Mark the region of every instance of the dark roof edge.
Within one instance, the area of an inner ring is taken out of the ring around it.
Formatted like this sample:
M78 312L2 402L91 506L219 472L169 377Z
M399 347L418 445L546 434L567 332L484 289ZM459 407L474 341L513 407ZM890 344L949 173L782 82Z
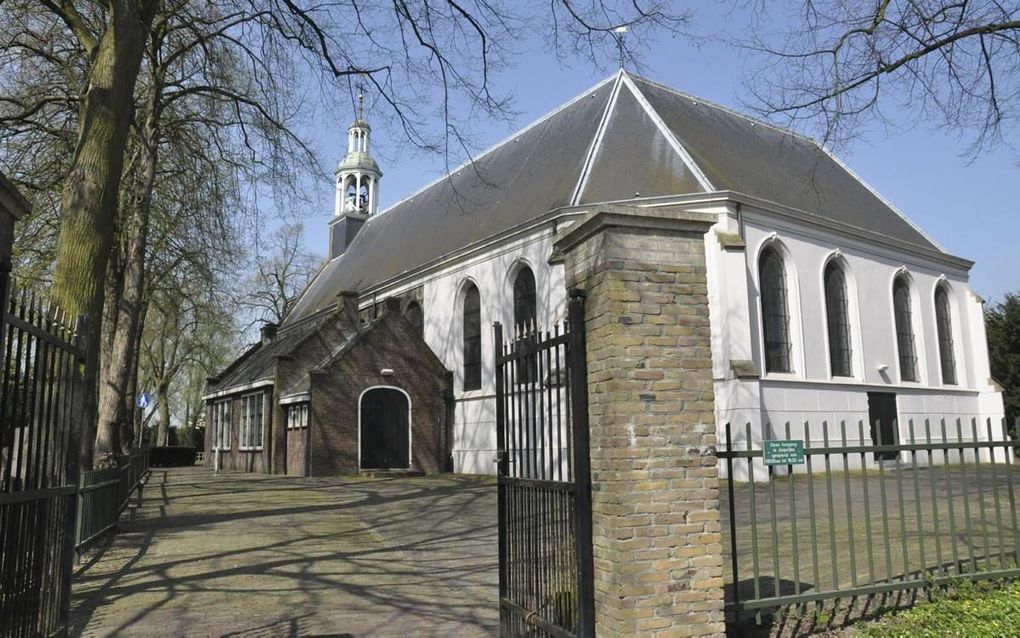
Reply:
M466 258L486 250L492 245L513 236L526 234L539 227L562 218L582 215L599 206L611 204L653 205L722 203L727 201L740 202L771 213L809 223L832 232L848 234L859 239L891 248L910 252L920 257L945 263L954 267L968 270L974 265L973 261L939 250L900 240L872 231L767 200L735 191L713 191L713 192L638 198L559 207L526 222L492 235L460 249L440 256L413 269L405 271L362 291L362 298L375 295L398 284L403 280L437 270L453 260ZM331 305L314 312L319 313L335 306Z
M275 385L274 379L270 378L268 379L260 379L243 384L228 387L221 390L206 393L201 396L202 401L207 401L243 393L252 390L256 390L261 388Z
M29 201L1 171L0 174L0 205L13 216L16 221L31 213L31 205Z
M846 234L867 242L910 253L916 256L936 261L969 271L975 262L949 253L940 249L927 247L891 237L887 235L774 202L735 191L720 191L709 195L717 195L719 200L726 199L748 205L768 213L802 222L806 222L829 231Z
M215 386L218 381L223 379L228 374L253 355L264 345L260 341L251 345L236 358L226 367L213 377L211 377L212 381L211 385Z

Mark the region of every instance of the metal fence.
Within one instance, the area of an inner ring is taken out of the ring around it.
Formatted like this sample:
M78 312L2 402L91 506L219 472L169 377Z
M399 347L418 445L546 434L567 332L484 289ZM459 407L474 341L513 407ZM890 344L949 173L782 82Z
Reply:
M0 328L0 534L0 636L50 635L66 627L74 538L74 527L78 466L78 433L82 393L81 367L84 362L84 348L78 336L83 333L83 320L75 323L50 304L24 291L7 293L8 278L0 277L0 301L3 305Z
M75 528L75 548L79 554L84 552L106 533L115 527L122 512L129 505L132 494L137 490L140 501L141 491L149 472L149 449L143 448L117 458L118 467L83 472L80 477L77 495L78 507Z
M550 332L520 331L510 343L504 343L501 325L495 323L497 411L500 620L502 636L594 636L592 532L583 296L571 294L567 324Z
M721 503L729 565L726 608L731 618L754 614L760 622L763 609L813 602L911 590L962 580L1020 576L1020 527L1015 489L1020 483L1013 447L1004 422L952 419L893 426L902 442L894 444L881 441L881 427L868 428L865 423L767 428L773 439L754 445L750 423L737 431L727 423L719 456L729 477L748 476L748 482L726 480Z

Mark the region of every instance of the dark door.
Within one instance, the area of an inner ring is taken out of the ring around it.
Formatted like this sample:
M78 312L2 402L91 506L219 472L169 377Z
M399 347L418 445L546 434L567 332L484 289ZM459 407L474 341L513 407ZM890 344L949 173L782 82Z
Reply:
M870 429L872 440L875 445L894 445L898 443L896 428L897 410L896 393L868 392L869 417ZM885 451L875 453L876 460L895 460L899 454L894 451Z
M365 393L361 400L361 469L409 469L409 406L407 397L399 390L392 388L376 388Z

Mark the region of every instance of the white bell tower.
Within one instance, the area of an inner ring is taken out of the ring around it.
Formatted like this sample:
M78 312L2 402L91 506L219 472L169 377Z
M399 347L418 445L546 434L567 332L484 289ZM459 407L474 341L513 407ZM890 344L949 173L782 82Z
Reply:
M336 168L335 175L336 191L335 216L353 214L367 217L375 214L378 210L378 183L382 173L370 153L370 140L371 128L364 118L363 107L363 95L358 95L359 103L357 117L349 128L347 154Z

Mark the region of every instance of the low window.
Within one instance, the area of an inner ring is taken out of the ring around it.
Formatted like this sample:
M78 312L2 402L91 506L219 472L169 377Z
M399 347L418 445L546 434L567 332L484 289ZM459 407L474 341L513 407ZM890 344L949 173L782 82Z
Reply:
M299 404L294 404L289 406L287 412L287 429L299 429L308 427L309 406L306 402Z
M227 451L231 450L231 434L230 430L231 422L231 399L214 402L212 407L213 433L213 449Z
M262 448L263 442L263 393L248 394L241 397L240 427L239 438L239 450L257 450Z

